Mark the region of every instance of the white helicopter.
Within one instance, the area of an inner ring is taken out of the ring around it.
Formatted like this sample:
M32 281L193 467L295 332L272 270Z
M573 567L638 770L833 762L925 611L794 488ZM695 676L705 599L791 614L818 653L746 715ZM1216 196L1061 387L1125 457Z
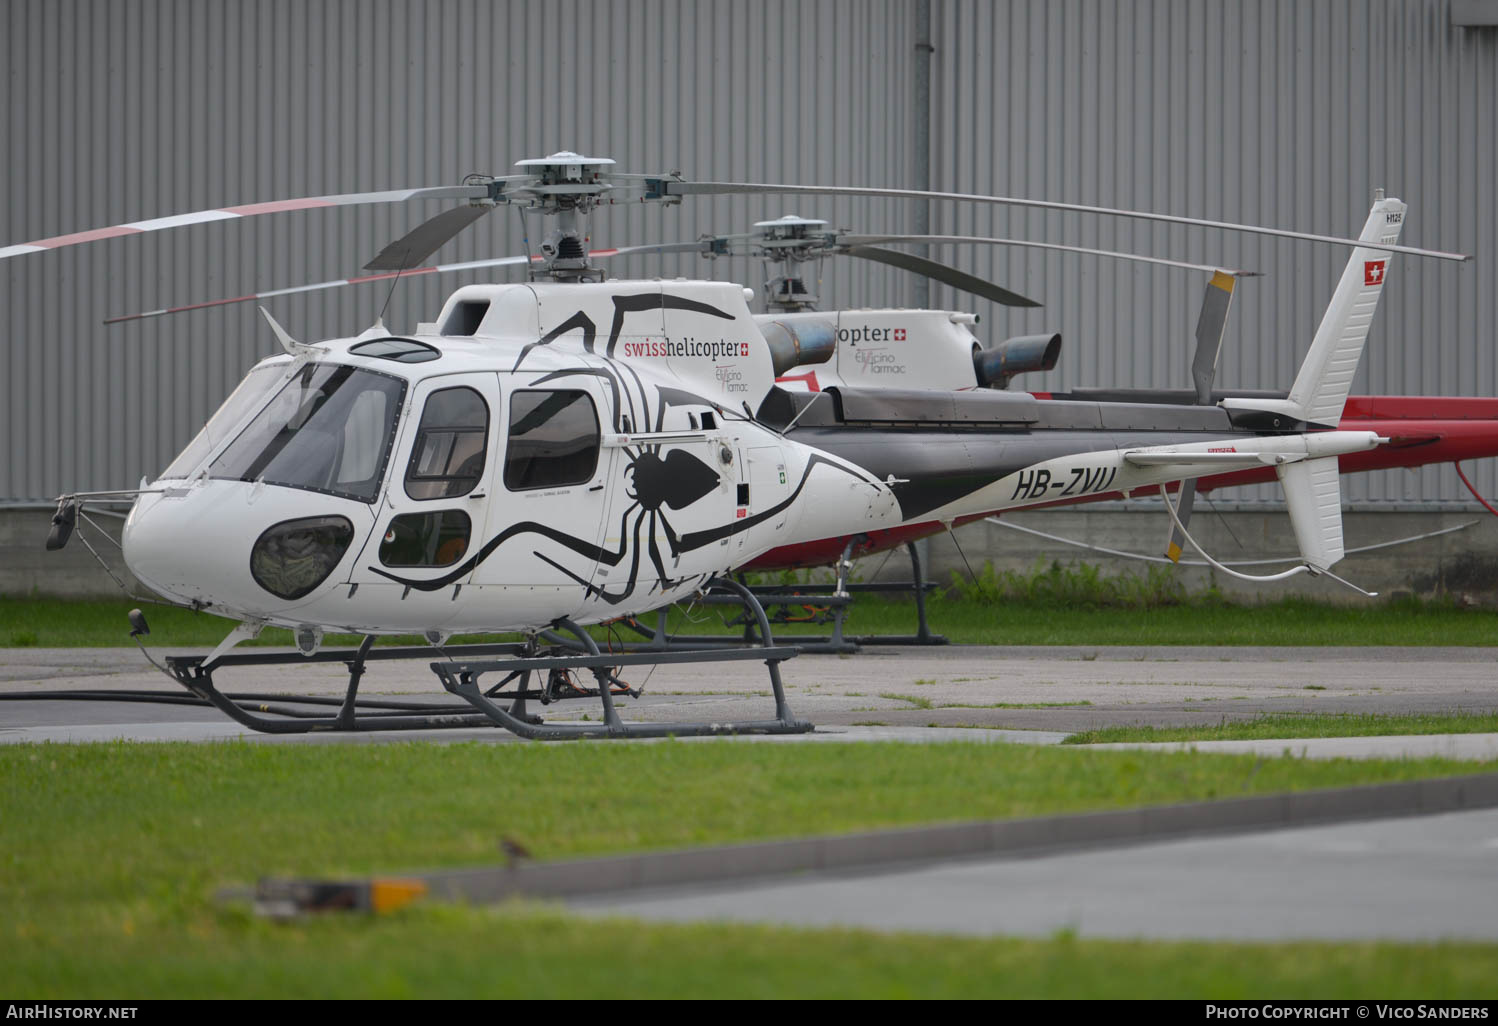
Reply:
M49 548L64 543L83 501L133 497L123 536L125 562L141 582L170 599L241 621L209 657L169 660L168 673L195 694L257 730L392 729L491 722L532 738L806 731L785 703L777 664L795 652L772 647L762 608L724 574L775 548L854 532L951 521L968 515L1162 485L1230 468L1273 467L1283 485L1304 563L1288 573L1325 573L1342 555L1337 457L1387 442L1375 432L1335 429L1393 253L1461 258L1397 245L1405 204L1378 197L1356 241L1240 226L1225 227L1342 242L1355 248L1288 398L1225 400L1213 407L1052 401L998 391L830 390L801 396L776 387L776 375L801 363L799 352L760 330L742 287L717 281L605 281L585 250L582 220L599 203L720 192L811 192L960 198L948 193L702 182L609 173L611 161L565 153L521 163L523 174L448 188L318 198L182 215L0 249L0 258L122 234L312 206L435 197L467 200L390 245L372 266L402 273L498 203L521 205L557 218L531 283L464 286L451 295L436 320L405 336L376 327L351 338L299 343L266 314L284 353L258 364L180 456L155 480L132 492L62 496ZM776 719L736 724L623 724L613 705L614 667L630 663L765 658L776 697ZM214 668L282 660L281 656L232 654L229 649L269 624L293 628L304 656L350 662L350 691L337 716L273 721L240 706L213 687ZM737 651L603 655L580 626L661 607L711 586L735 590L758 617L765 648ZM532 640L458 655L509 654L505 660L452 659L432 664L444 686L478 711L475 715L410 715L408 709L356 716L355 695L365 659L411 656L411 650L371 650L376 635L421 632L440 653L449 634L515 630ZM604 724L537 724L525 700L553 697L556 673L585 667L597 677ZM585 654L541 655L537 636L551 628L575 633ZM318 651L328 629L365 635L358 653ZM486 692L477 681L491 671L510 675ZM507 681L518 680L509 708L495 701ZM545 671L548 687L528 691L529 674ZM1062 207L999 197L961 198Z

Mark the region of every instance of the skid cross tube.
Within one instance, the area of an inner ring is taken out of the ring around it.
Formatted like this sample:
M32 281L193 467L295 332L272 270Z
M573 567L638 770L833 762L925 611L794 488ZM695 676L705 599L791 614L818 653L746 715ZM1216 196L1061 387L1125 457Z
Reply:
M741 734L787 734L811 732L813 724L794 718L786 699L778 663L799 654L794 647L775 647L765 612L750 590L734 580L714 579L706 586L733 591L756 620L762 637L761 647L749 647L603 654L591 636L566 618L554 622L552 633L563 630L575 636L579 654L546 657L540 656L464 662L435 662L430 665L447 691L469 702L493 723L529 740L553 740L684 737ZM712 723L624 723L619 717L613 701L614 669L621 666L734 661L762 659L767 667L775 700L776 719ZM540 724L515 716L516 706L506 709L481 688L479 678L487 672L526 673L562 669L589 669L594 675L605 718L601 724Z

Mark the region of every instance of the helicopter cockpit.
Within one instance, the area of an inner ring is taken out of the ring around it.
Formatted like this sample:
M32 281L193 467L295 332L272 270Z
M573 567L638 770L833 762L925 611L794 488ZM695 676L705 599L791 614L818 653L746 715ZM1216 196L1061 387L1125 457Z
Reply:
M373 501L379 493L407 383L399 377L339 364L309 363L302 367L207 468L207 477L305 489L367 502Z

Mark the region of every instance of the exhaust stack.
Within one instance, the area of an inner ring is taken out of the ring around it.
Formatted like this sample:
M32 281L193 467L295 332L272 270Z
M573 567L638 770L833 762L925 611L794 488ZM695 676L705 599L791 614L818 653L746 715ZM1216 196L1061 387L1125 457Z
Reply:
M1006 389L1013 377L1024 372L1053 370L1058 363L1062 340L1058 332L1012 338L986 349L975 348L973 355L973 367L979 386Z

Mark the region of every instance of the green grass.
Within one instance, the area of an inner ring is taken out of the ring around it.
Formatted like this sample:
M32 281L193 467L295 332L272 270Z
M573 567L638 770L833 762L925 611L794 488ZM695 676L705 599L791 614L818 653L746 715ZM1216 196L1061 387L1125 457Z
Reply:
M418 907L381 920L323 919L276 925L228 915L194 920L182 931L160 931L119 919L112 936L86 953L35 940L9 958L0 974L12 999L101 995L116 997L436 998L985 998L1366 999L1492 998L1498 994L1498 946L1467 943L1415 944L1286 944L1162 943L1080 940L1063 933L1044 940L990 939L716 924L654 925L620 919L588 920L536 905L513 905L493 909Z
M1121 726L1102 728L1074 734L1064 740L1063 744L1090 744L1120 742L1157 742L1441 734L1498 732L1498 713L1454 713L1444 714L1392 715L1364 714L1266 714L1253 719L1209 725L1177 727Z
M1449 603L1409 599L1356 607L1292 600L1256 605L1236 605L1203 599L1189 604L1152 607L1071 606L1043 601L988 604L965 598L942 598L929 603L931 627L955 643L1022 645L1249 645L1280 646L1329 645L1498 646L1498 610L1459 608ZM130 645L125 614L132 605L127 601L84 601L0 597L0 647L90 647ZM232 623L216 616L165 606L145 606L155 646L213 647L226 635ZM850 634L910 634L915 628L914 604L862 595L853 608L846 625ZM694 609L692 624L679 612L673 613L669 629L684 634L730 632L716 610ZM828 627L811 624L775 625L776 636L827 633ZM267 629L257 643L290 646L290 631ZM326 644L355 644L354 636L329 635ZM382 643L418 643L418 638L382 639ZM606 638L607 628L594 628L595 637ZM480 639L459 637L452 644ZM627 636L616 627L614 637Z
M1329 996L1498 994L1492 945L1192 945L894 937L854 932L586 922L533 906L495 910L427 907L380 920L332 918L289 925L268 924L210 900L217 888L275 874L317 875L497 864L500 837L511 836L545 859L938 822L1129 806L1489 771L1498 766L1433 760L1364 763L1079 750L985 744L794 746L667 742L659 744L278 746L250 744L17 745L0 748L0 895L0 991L14 997L72 996L743 995Z
M910 707L920 709L931 709L933 705L932 701L923 697L893 693L879 693L881 698L909 703Z

